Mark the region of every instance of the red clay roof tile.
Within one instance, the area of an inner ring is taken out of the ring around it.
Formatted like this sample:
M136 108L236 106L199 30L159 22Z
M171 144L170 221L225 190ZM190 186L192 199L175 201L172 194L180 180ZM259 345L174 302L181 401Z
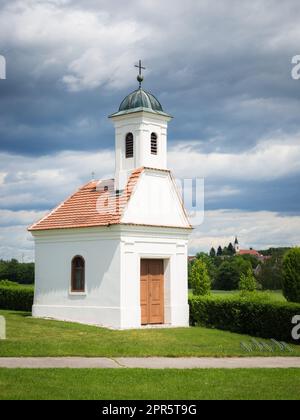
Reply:
M249 255L260 256L259 252L255 250L240 250L239 253L241 255Z
M144 169L143 167L133 171L129 179L127 185L124 191L120 195L115 191L113 185L113 180L101 181L92 181L82 187L45 217L31 226L28 230L33 231L57 229L77 228L103 226L119 224L124 210L128 202L140 176Z

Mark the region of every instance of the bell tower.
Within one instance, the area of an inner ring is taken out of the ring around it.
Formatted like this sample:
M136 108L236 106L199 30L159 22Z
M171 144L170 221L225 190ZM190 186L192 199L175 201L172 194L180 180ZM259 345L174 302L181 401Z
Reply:
M142 75L142 69L145 69L140 61L138 66L139 72L137 79L139 83L139 88L127 96L122 102L118 111L109 117L112 120L115 127L115 190L122 190L125 188L128 178L133 170L142 167L146 167L158 169L167 169L167 134L168 122L173 118L164 112L161 104L152 94L142 89L143 76Z
M240 250L239 241L238 243L238 239L236 236L235 240L234 247L236 254L239 254Z

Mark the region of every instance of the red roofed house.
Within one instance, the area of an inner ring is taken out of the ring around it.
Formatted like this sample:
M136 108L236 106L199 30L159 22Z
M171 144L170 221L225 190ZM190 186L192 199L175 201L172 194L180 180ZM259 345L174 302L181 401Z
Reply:
M167 123L172 119L163 110L157 99L140 88L123 99L118 112L110 116L115 126L115 179L92 181L81 187L49 214L29 228L35 240L36 274L33 316L72 321L121 329L138 328L144 325L163 324L171 326L188 326L189 317L187 275L187 246L191 227L171 173L167 168Z
M269 258L264 256L257 251L251 248L247 250L243 249L245 250L240 249L239 244L237 237L236 236L235 242L235 246L234 244L235 250L237 255L250 255L254 256L259 260L264 261Z

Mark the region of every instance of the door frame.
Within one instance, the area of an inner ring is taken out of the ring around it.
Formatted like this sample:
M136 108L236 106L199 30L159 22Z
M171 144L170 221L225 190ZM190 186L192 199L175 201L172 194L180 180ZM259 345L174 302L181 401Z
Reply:
M166 303L169 299L169 296L166 295L166 291L169 290L169 287L166 287L169 282L169 276L166 275L167 271L167 266L169 265L170 257L170 256L164 257L166 256L150 255L140 255L139 258L139 290L141 290L141 261L144 260L159 260L163 262L163 303L162 301L163 307L163 322L160 324L152 324L150 323L146 324L142 324L142 315L140 312L140 322L141 326L161 325L165 325L166 324L167 314L166 307ZM139 305L141 309L141 294L139 294Z

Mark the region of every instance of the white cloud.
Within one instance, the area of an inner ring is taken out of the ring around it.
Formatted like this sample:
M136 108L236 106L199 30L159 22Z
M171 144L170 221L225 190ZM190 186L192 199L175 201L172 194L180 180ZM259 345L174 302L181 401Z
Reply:
M42 207L47 208L53 206L63 200L74 191L92 178L92 171L97 178L109 178L112 176L114 167L114 152L105 150L97 153L71 152L63 152L53 156L44 156L39 158L24 156L18 156L6 154L0 154L0 171L7 173L4 183L0 184L0 208L7 209L13 208L18 209L38 209Z
M189 246L189 251L191 255L200 251L207 251L213 246L215 247L228 245L229 242L234 240L235 234L239 237L241 248L247 248L252 247L258 249L265 249L270 247L285 246L293 246L300 245L300 216L287 216L281 215L275 212L244 212L237 210L218 210L206 212L204 222L193 231ZM23 258L27 261L32 261L34 258L34 245L32 239L31 234L27 232L27 228L33 221L37 220L44 215L44 212L25 211L17 212L0 210L1 227L0 232L0 254L1 258L10 258L14 257L19 259Z
M225 180L231 179L237 181L268 181L282 178L300 173L300 133L296 137L290 138L283 136L272 139L262 140L253 148L241 153L202 153L201 150L197 150L197 142L178 144L169 151L169 163L170 167L176 168L176 175L183 177L196 177Z
M131 67L140 56L154 63L157 70L168 69L169 77L181 84L193 74L193 60L205 62L207 57L232 56L239 50L269 53L270 49L284 51L292 45L298 46L300 35L297 18L297 1L278 7L276 0L243 2L235 0L220 2L212 8L210 0L194 1L167 0L119 1L108 2L103 0L93 1L49 0L10 0L5 2L0 14L0 39L7 48L20 48L41 49L40 62L36 72L43 72L46 67L53 64L61 64L61 80L72 90L92 89L103 85L113 88L129 86L133 81ZM176 61L176 66L170 65Z
M225 186L215 186L211 187L208 191L205 192L205 199L209 199L210 201L217 200L218 200L223 197L230 197L235 196L240 194L241 190L234 188L233 187L224 185Z
M33 221L44 216L44 212L30 211L18 211L4 210L0 210L1 217L0 218L0 226L3 227L8 227L12 225L17 226L29 226Z
M142 52L141 42L152 33L146 24L132 19L115 20L110 12L101 6L94 10L87 10L83 7L64 7L70 2L58 1L13 1L6 5L1 12L0 19L0 39L9 46L21 45L32 49L39 48L43 49L42 60L32 74L39 75L43 74L48 67L54 65L62 65L61 79L71 91L76 91L87 89L93 89L102 85L112 88L118 88L130 85L133 81L132 73L125 70L132 68L134 63Z
M26 230L33 222L38 220L44 216L44 212L34 211L20 211L0 210L0 257L4 259L16 258L19 260L30 261L34 261L34 245L32 235Z
M4 181L7 174L5 173L0 172L0 185L3 184Z
M64 152L51 156L31 157L0 154L0 207L6 209L37 209L52 206L63 199L91 178L93 171L98 179L112 177L114 170L114 150L104 150L99 152ZM236 182L247 181L262 182L279 179L293 175L300 174L300 137L295 139L281 138L261 141L256 147L246 152L233 154L215 153L203 153L196 148L196 141L191 145L184 143L171 148L169 155L169 167L173 169L177 177L184 178L204 178L207 186L204 198L210 202L218 200L223 197L237 196L243 191L235 186Z
M213 245L216 249L219 245L224 246L233 241L236 234L239 238L241 247L247 249L251 247L258 249L265 249L270 247L293 246L300 246L300 216L288 216L279 214L275 212L244 212L237 210L218 210L214 211L209 211L205 212L204 223L196 228L192 235L190 243L190 253L194 253L200 251L208 251Z

